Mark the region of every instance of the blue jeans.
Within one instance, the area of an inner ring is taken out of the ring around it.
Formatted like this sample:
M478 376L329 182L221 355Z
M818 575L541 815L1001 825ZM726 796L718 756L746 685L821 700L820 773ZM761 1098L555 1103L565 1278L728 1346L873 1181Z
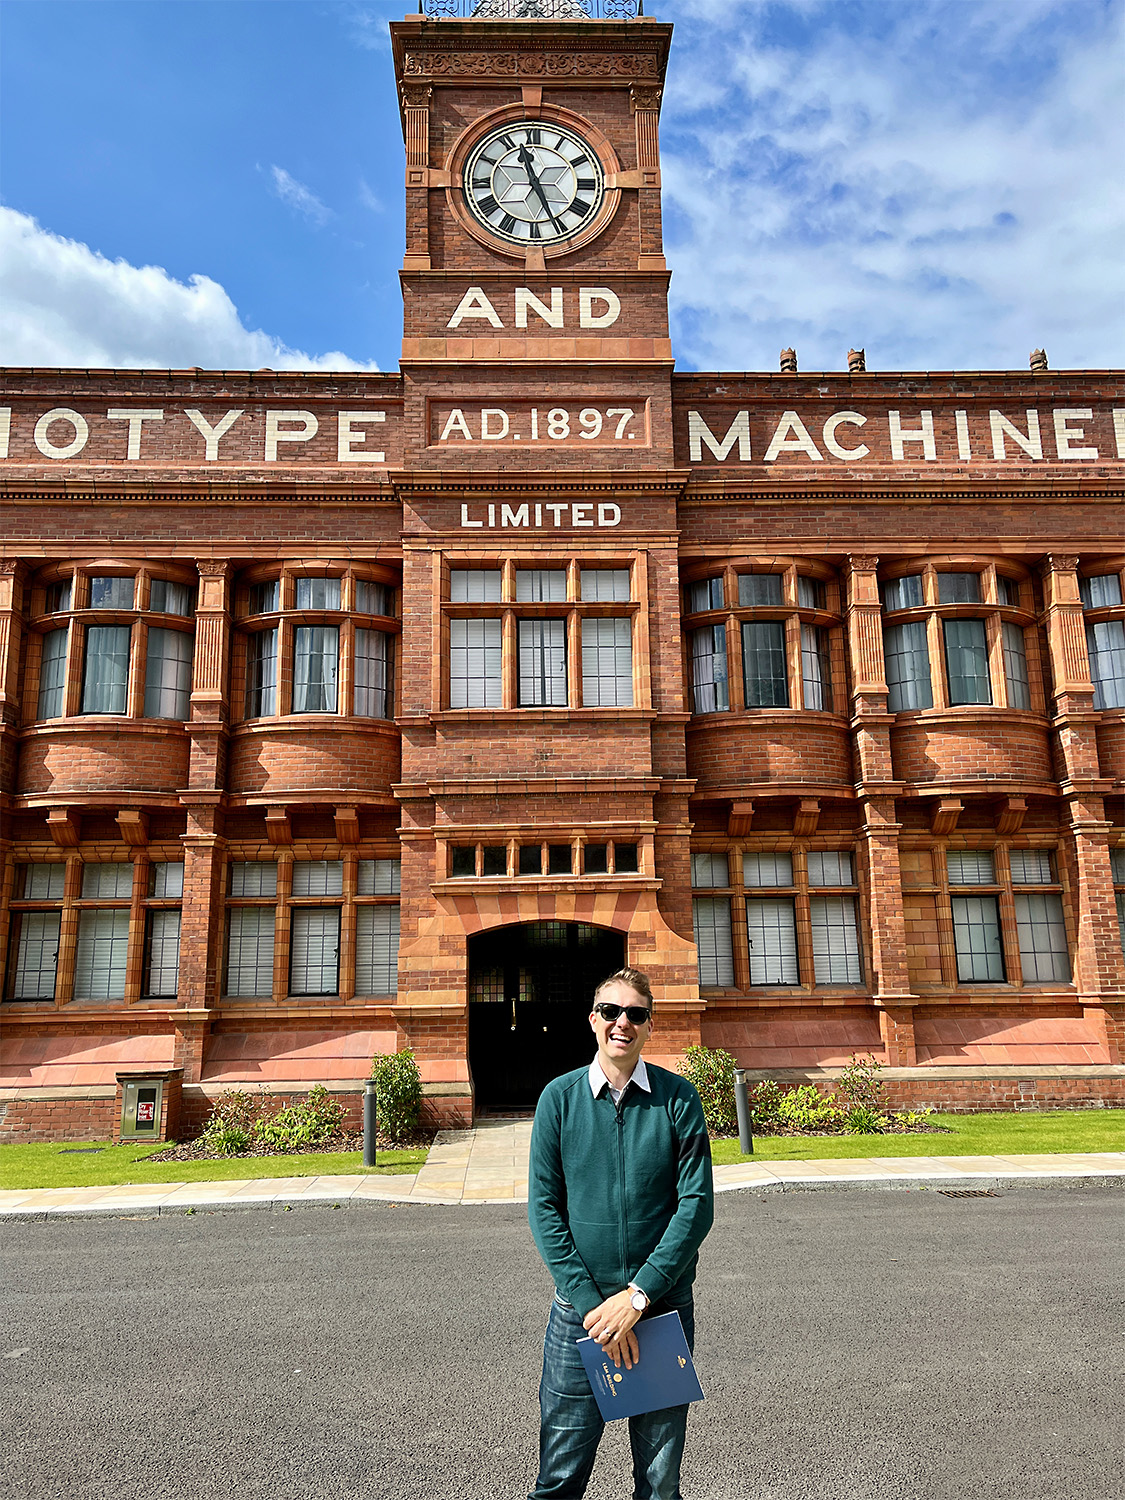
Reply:
M581 1500L589 1481L604 1425L575 1342L586 1335L579 1312L557 1297L553 1301L545 1337L540 1399L541 1414L539 1475L529 1500ZM633 1466L634 1500L680 1500L679 1476L686 1432L687 1404L628 1419ZM679 1313L689 1347L694 1348L694 1306L690 1296L685 1303L653 1305L652 1314L675 1310Z

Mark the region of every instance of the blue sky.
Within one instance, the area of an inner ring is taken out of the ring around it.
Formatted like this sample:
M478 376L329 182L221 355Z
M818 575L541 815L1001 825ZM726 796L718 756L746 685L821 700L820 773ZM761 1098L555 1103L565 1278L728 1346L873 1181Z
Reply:
M649 0L648 12L677 24L662 126L674 341L680 369L776 369L779 348L796 345L802 369L843 369L848 347L866 346L869 369L1026 368L1028 350L1043 344L1055 368L1125 364L1125 108L1125 0ZM370 0L3 0L0 189L0 359L9 364L394 369L401 335L402 147L385 22L409 7Z

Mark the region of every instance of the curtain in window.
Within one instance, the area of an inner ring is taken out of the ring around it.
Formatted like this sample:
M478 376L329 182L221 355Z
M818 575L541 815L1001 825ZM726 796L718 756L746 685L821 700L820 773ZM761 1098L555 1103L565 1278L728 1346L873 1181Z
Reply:
M764 707L787 707L789 703L784 624L779 621L743 622L742 629L745 701L747 708Z
M801 625L801 649L804 708L815 710L831 710L830 661L829 636L826 630L810 625Z
M294 908L291 913L290 960L290 992L294 995L320 995L337 993L339 985L339 948L340 912L338 908Z
M64 628L48 632L42 639L40 678L37 716L40 720L63 716L65 707L65 674L68 631Z
M356 609L358 613L386 616L392 615L392 591L386 584L361 579L356 582Z
M884 651L886 676L889 690L888 707L891 712L931 708L933 704L926 627L921 620L889 627L884 630Z
M356 966L356 993L361 996L394 994L397 990L400 913L398 905L362 906L357 909Z
M15 1000L55 999L57 961L60 935L61 913L56 912L24 912L18 917L19 933L16 962L10 997Z
M980 575L972 572L951 572L938 574L938 595L940 604L967 603L979 603L981 598Z
M354 712L358 717L387 718L392 717L393 638L381 631L357 628L355 632L355 659Z
M234 908L229 914L226 993L235 997L270 996L273 991L273 972L275 909L271 907Z
M977 619L943 621L943 627L950 703L954 705L967 704L991 704L992 698L989 672L985 621Z
M1011 622L1004 622L1002 626L1002 640L1008 703L1009 707L1020 709L1030 709L1031 701L1023 629Z
M760 606L781 605L783 601L783 587L781 574L752 573L739 575L739 606Z
M124 910L88 911L80 912L76 961L74 995L76 999L124 999L130 913Z
M274 715L276 709L277 661L277 633L276 629L255 632L247 637L247 671L246 716L252 718Z
M719 624L695 630L690 634L693 710L696 714L724 711L730 708L725 625Z
M693 924L698 953L698 979L700 985L729 986L734 985L734 973L731 922L731 904L728 898L696 897L693 901Z
M778 985L799 983L796 927L794 902L787 898L755 898L747 901L747 919L750 965L750 981L752 985Z
M1028 892L1014 895L1018 937L1024 984L1055 982L1069 983L1071 976L1070 966L1061 899L1057 894Z
M630 619L587 619L582 621L583 706L633 706L632 662L632 628Z
M341 580L337 577L300 577L295 580L295 608L300 609L315 609L336 610L340 609L341 593Z
M910 575L887 581L882 586L882 597L884 610L891 611L921 606L924 600L922 575Z
M181 914L179 910L150 911L149 917L145 961L145 993L153 997L174 997L178 990Z
M450 707L457 708L500 707L502 699L501 668L502 633L501 621L492 619L480 620L456 619L450 621Z
M89 608L94 609L132 609L134 605L135 591L135 580L133 576L124 577L94 576L90 580Z
M193 638L188 632L151 627L148 631L145 700L145 717L184 720L189 719L193 650Z
M1098 709L1125 707L1125 621L1109 621L1086 625L1086 630L1091 676L1094 687L1094 707Z
M1090 608L1113 606L1122 603L1121 583L1119 574L1091 575L1079 579L1080 596L1085 607Z
M295 634L293 713L335 713L337 705L339 630L336 626L298 627ZM332 580L305 580L311 582Z
M150 593L150 611L155 612L187 617L191 613L192 591L187 585L162 579L152 579Z
M858 984L862 982L862 969L856 919L855 899L850 896L811 897L810 906L815 981L817 985L838 984Z
M520 620L518 629L519 657L519 705L524 706L567 706L566 622L562 620Z
M689 613L724 607L724 581L722 576L692 582L686 586L686 608Z
M127 626L89 626L86 633L86 654L83 689L82 710L83 714L123 714L126 708L131 628Z
M951 899L958 983L1003 982L1005 977L997 897L989 895L955 896Z
M825 588L823 582L800 574L797 579L797 596L799 606L804 608L821 609L825 608Z

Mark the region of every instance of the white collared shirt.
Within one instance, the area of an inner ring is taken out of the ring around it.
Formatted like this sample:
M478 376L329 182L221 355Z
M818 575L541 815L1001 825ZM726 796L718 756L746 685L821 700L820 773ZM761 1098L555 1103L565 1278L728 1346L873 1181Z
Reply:
M596 1056L590 1067L588 1076L591 1089L595 1098L599 1097L604 1088L609 1087L611 1096L616 1106L624 1092L624 1088L619 1090L613 1088L601 1067ZM652 1093L644 1060L640 1057L625 1087L631 1082L644 1091Z

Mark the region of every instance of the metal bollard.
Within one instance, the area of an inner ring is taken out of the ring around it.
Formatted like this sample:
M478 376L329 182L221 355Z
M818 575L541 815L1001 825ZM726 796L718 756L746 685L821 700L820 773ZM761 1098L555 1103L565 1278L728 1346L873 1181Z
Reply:
M365 1085L363 1108L363 1166L368 1167L375 1167L377 1154L377 1131L376 1116L377 1094L375 1080L367 1079Z
M753 1154L754 1148L747 1088L744 1069L735 1068L735 1099L739 1136L740 1153L744 1155Z

